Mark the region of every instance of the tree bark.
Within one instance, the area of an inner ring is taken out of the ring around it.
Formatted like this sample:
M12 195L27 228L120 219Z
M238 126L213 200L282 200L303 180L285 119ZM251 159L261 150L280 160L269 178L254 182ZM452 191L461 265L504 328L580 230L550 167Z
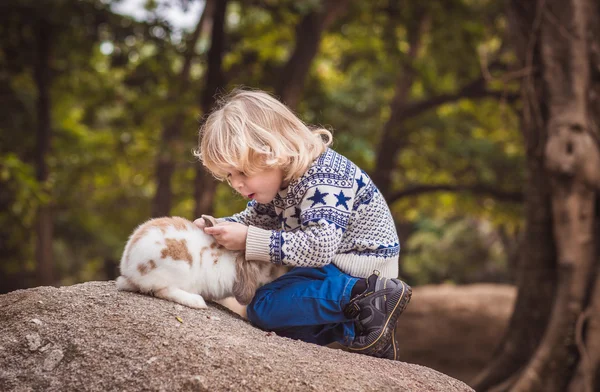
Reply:
M293 52L280 74L281 76L275 88L275 92L285 104L293 110L296 109L301 99L305 81L314 58L317 54L323 32L343 13L347 6L349 0L327 0L321 9L311 12L303 17L300 23L296 27L295 40L295 47Z
M525 225L522 248L516 273L516 282L518 294L513 313L507 331L492 360L488 365L470 384L476 391L486 391L507 380L512 381L497 390L506 390L517 378L512 378L513 374L523 367L536 349L546 328L556 285L555 265L556 259L552 230L550 191L550 185L544 166L544 149L546 142L545 127L548 109L544 101L545 93L539 70L540 64L539 41L534 33L539 27L535 4L531 2L524 3L518 0L510 0L507 9L510 37L519 61L519 68L528 67L534 71L525 78L521 87L521 92L523 107L521 114L521 128L526 149L526 179L524 195Z
M184 122L184 113L178 109L174 116L166 118L161 134L161 147L157 155L156 168L156 174L157 187L152 206L152 217L168 216L172 206L172 191L171 182L175 167L175 158L181 155L181 147L180 138ZM200 36L206 25L210 23L215 5L215 0L207 0L203 11L193 32L187 42L183 65L177 81L173 85L167 96L167 105L176 106L176 100L190 89L189 75L196 45Z
M555 249L554 260L547 259L546 267L552 265L552 273L558 282L551 316L545 326L540 318L532 323L511 323L506 340L496 361L473 385L478 390L485 390L504 379L502 387L493 390L532 391L564 391L572 378L574 368L580 360L579 367L571 384L569 391L592 391L594 385L593 376L598 367L597 353L598 335L593 334L597 321L588 320L588 340L584 343L581 335L586 317L591 311L583 312L597 271L598 255L594 241L598 236L598 214L595 210L598 196L598 169L600 165L600 150L598 144L598 113L590 111L590 107L597 106L597 98L589 92L595 88L590 73L589 42L591 19L598 21L598 8L589 0L541 0L534 4L512 0L509 7L517 55L523 64L536 72L525 80L522 89L524 100L524 128L528 154L528 167L537 167L539 176L546 179L544 188L550 195L543 198L545 206L550 199L551 210L540 211L539 217L546 222L546 230L552 228L552 237L540 249L539 233L531 233L537 236L527 238L524 246L529 252L541 249ZM522 307L518 299L512 320L527 319L532 310L548 304L547 298L538 297ZM536 331L544 331L542 339L535 351L531 352L532 343L537 343L539 339L535 337L526 348L516 345L532 328ZM529 277L527 285L519 285L519 296L529 296L538 291L542 280L533 280ZM532 260L524 258L520 276L522 281L533 264ZM506 354L510 347L517 347L518 356ZM529 227L534 216L528 212L527 221ZM531 356L524 369L522 359ZM581 355L577 355L575 344L576 340ZM537 152L529 158L531 150Z
M554 236L557 252L559 286L550 322L540 345L513 390L519 392L538 390L551 391L563 391L569 381L576 360L573 345L576 322L583 308L595 262L593 242L595 212L595 191L589 187L589 178L586 174L586 165L595 164L590 172L599 170L598 151L592 140L588 121L587 88L589 81L589 64L587 48L587 0L551 1L539 5L542 14L541 31L541 47L544 82L548 88L549 111L548 136L545 151L546 166L552 179L552 209Z
M211 39L211 46L208 53L208 67L206 77L206 85L200 97L200 107L205 116L211 111L216 101L215 95L219 89L224 89L226 83L222 67L222 60L225 47L225 22L226 10L228 1L222 0L217 2L215 9L212 28ZM214 210L213 202L217 183L215 179L200 165L196 170L196 175L194 183L194 189L195 207L194 216L199 217L203 214L212 215Z
M549 315L556 285L555 266L555 252L552 236L551 206L549 195L549 182L544 169L540 162L540 148L534 148L527 151L527 182L524 194L525 204L525 226L522 246L516 273L516 284L518 292L514 310L505 337L494 355L494 359L470 384L476 391L485 391L509 378L525 364L536 348L544 331ZM533 132L528 132L530 144L538 136Z
M35 28L36 34L37 54L34 70L34 77L38 93L36 108L37 114L37 133L35 158L36 162L36 178L44 187L48 196L51 192L45 185L48 179L49 170L46 159L50 151L52 134L51 115L51 98L50 94L51 84L51 69L50 64L52 47L52 28L46 20L40 20ZM36 223L36 248L35 252L37 267L36 275L37 285L54 285L54 264L52 247L53 233L52 200L38 207Z
M584 391L588 392L600 390L600 272L599 268L600 264L600 181L597 176L593 182L593 186L596 190L596 225L595 229L596 249L596 276L589 306L580 318L576 332L576 340L581 358L575 375L569 388L570 392ZM600 111L600 3L591 3L589 12L590 20L588 24L590 32L589 37L590 77L589 112L598 115ZM599 144L599 130L595 128L596 144ZM585 337L582 336L585 330Z
M579 350L580 359L576 370L568 389L569 392L591 392L600 390L600 378L598 374L600 367L600 273L596 268L592 295L590 303L587 309L580 315L575 328L575 341ZM600 254L600 228L598 224L599 219L598 214L598 203L596 203L596 226L595 230L596 236L596 255ZM596 258L596 265L600 265L600 259Z

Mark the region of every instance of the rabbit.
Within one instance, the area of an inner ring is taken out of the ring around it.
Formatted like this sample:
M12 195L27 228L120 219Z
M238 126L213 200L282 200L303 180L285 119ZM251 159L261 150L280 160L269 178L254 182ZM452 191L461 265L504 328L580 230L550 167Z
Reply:
M243 252L227 250L216 243L213 237L188 220L180 217L163 217L149 220L136 228L127 242L120 263L121 276L117 278L116 285L118 290L140 292L197 309L207 308L205 300L217 301L232 296L241 304L246 305L250 303L257 288L277 278L287 272L287 267L256 261L246 261Z

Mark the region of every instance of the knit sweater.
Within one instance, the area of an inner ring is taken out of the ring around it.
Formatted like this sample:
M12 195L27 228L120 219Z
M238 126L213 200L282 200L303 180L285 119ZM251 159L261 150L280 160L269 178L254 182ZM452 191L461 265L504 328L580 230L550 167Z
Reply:
M252 200L244 211L223 219L249 226L246 244L246 259L267 261L297 267L320 267L332 263L345 273L357 277L367 277L376 269L385 277L398 277L399 241L391 213L383 197L366 173L348 159L330 148L323 152L300 178L291 181L285 189L280 190L272 202L265 205Z

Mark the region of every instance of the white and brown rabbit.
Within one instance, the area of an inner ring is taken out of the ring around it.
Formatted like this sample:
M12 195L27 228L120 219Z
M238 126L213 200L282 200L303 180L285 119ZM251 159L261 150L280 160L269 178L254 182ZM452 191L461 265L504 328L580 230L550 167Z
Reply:
M121 275L116 282L118 290L141 292L197 309L207 308L205 299L215 301L232 296L240 303L246 305L251 301L257 288L284 274L288 268L258 261L246 261L242 252L227 250L217 244L213 238L187 219L176 217L164 217L149 220L136 228L127 242L120 264Z

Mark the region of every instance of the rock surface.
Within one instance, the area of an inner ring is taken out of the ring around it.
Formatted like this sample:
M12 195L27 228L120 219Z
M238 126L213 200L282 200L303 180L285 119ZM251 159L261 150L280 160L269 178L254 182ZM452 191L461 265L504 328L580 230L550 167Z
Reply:
M242 391L473 391L466 384L423 366L368 357L292 340L259 330L237 316L217 305L210 306L208 310L198 311L169 302L138 294L118 292L113 282L90 282L62 288L42 287L17 291L0 296L0 391L145 390Z

